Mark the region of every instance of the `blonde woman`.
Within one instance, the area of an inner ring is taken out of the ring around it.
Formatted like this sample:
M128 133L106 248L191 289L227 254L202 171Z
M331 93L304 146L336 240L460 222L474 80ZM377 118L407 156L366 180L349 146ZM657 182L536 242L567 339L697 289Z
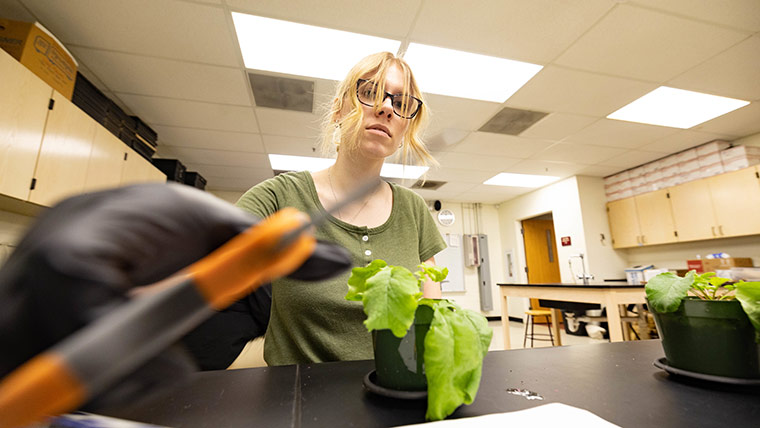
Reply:
M407 63L390 53L377 53L361 60L338 86L335 97L326 119L324 144L328 150L337 150L337 161L329 168L315 173L301 172L283 174L255 186L242 196L236 205L262 218L286 206L292 206L307 213L330 208L366 180L378 178L385 159L399 152L403 162L414 159L421 164L434 162L421 141L420 135L427 112L421 93ZM271 314L265 340L264 357L268 365L275 365L373 358L371 337L363 324L365 317L361 303L345 301L349 271L330 280L319 282L305 282L284 278L273 283ZM406 188L383 181L372 193L337 211L315 233L318 239L339 244L350 252L355 266L363 266L376 258L412 269L421 262L434 263L434 255L446 247L422 198ZM436 298L441 296L440 285L431 282L424 285L425 297Z

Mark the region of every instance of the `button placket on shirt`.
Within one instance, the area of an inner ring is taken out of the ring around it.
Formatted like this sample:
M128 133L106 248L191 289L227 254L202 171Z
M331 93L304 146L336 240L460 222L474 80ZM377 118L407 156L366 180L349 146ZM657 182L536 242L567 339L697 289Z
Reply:
M369 241L369 235L365 229L361 235L360 239L362 244L361 245L364 256L365 262L368 263L373 260L373 255L372 257L373 252L370 246Z

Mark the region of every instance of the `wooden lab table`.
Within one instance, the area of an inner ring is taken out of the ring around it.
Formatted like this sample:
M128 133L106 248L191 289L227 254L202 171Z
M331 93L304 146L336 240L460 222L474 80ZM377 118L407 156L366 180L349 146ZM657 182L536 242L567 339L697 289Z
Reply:
M532 298L563 301L601 304L607 307L607 320L609 328L610 342L619 342L624 340L618 304L638 304L645 303L645 293L643 285L635 285L621 284L617 285L599 284L584 285L555 283L539 284L526 284L500 283L501 307L501 312L504 342L504 349L511 349L509 322L508 301L510 297ZM561 317L561 310L552 307L551 327L558 346L562 346L559 328L559 321Z

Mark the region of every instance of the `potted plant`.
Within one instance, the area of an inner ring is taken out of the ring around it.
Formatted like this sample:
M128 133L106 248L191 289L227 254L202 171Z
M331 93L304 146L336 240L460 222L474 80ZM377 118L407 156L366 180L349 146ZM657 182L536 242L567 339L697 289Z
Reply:
M729 279L717 277L713 272L698 274L692 270L682 278L671 272L659 274L648 281L645 287L647 299L661 337L667 363L665 368L670 367L686 372L681 374L700 374L722 378L739 379L760 379L760 282L740 282L733 284Z
M391 390L427 391L427 405L426 420L441 420L455 411L460 405L472 403L479 387L483 360L491 343L492 333L484 316L476 312L462 308L452 301L445 299L422 299L421 287L426 277L436 282L444 281L449 269L421 264L414 274L404 267L388 265L384 260L375 260L365 267L353 268L346 300L362 301L366 316L365 325L373 334L377 383Z

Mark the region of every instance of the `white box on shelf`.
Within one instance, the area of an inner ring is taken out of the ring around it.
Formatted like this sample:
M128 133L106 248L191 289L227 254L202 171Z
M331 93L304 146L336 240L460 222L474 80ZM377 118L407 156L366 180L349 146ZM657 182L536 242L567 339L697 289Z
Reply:
M701 174L699 170L695 170L690 172L685 173L681 173L678 175L679 179L679 184L687 183L688 182L702 178Z
M629 174L629 178L632 179L640 177L643 177L646 172L644 166L640 166L635 168L628 170Z
M663 178L656 184L658 189L661 189L675 186L679 184L681 184L681 178L680 174L671 177Z
M641 175L643 176L637 176L629 180L630 184L631 187L635 187L646 184L646 181L645 176Z
M665 178L674 176L678 174L679 172L679 164L675 164L668 166L659 170L661 175L661 178Z
M643 165L645 173L645 174L649 174L654 172L661 168L662 166L662 160L657 160Z
M671 155L676 158L676 163L681 163L697 159L698 155L696 149L690 149Z
M645 174L645 182L648 183L654 183L661 179L662 178L662 174L659 169L651 172L649 172Z
M678 172L681 173L688 173L696 170L700 167L698 159L697 160L696 158L691 160L682 162L678 164Z
M625 270L627 282L630 285L641 285L644 281L644 271L649 270L655 267L652 265L639 265L631 267Z
M706 143L696 147L697 154L699 157L708 155L712 153L719 152L729 147L730 143L726 141L720 140L713 140L713 141Z
M723 164L724 172L736 171L753 165L760 164L760 156L750 156L748 157L736 157L725 160L723 160Z
M700 167L708 166L713 164L720 163L722 159L720 152L715 152L708 155L698 157L697 159Z
M760 147L752 146L739 145L734 147L728 148L720 152L721 154L721 160L726 161L730 161L736 158L748 157L753 156L760 156Z
M725 171L722 161L708 165L705 165L700 167L699 171L701 176L704 178L724 173Z
M680 161L678 155L670 155L658 161L659 163L660 161L660 169L663 169L671 167L677 165Z

